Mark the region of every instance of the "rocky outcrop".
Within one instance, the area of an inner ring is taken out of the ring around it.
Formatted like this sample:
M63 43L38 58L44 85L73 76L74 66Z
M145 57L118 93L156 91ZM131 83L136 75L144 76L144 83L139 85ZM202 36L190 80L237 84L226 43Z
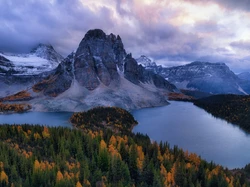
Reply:
M75 54L73 53L71 53L68 57L63 60L56 69L55 72L33 86L32 88L34 92L40 92L42 91L44 95L55 97L62 93L68 89L69 89L72 83L73 79L73 71L72 64L73 66L73 61Z

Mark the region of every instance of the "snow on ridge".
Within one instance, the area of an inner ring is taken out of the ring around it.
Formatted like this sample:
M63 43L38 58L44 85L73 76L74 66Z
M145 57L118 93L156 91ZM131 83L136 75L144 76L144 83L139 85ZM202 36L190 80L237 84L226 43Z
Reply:
M152 66L156 66L156 63L155 62L151 62L153 61L144 55L143 54L140 58L136 59L137 63L143 66L144 67Z
M12 69L19 72L20 73L16 73L16 75L32 75L41 74L39 73L50 71L54 69L58 66L58 62L52 61L39 57L35 54L22 54L14 55L1 53L1 57L2 56L11 61L11 62L14 66Z

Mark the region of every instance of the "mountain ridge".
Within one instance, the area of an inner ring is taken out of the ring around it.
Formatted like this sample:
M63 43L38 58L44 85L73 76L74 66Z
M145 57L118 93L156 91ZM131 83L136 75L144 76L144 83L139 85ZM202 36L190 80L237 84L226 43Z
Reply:
M240 79L238 76L233 73L225 63L215 63L195 61L188 64L179 66L169 67L164 67L152 64L152 63L145 68L156 73L160 75L173 84L174 84L180 89L185 89L196 90L213 94L236 94L245 95L249 94L249 83ZM147 62L143 64L147 64Z

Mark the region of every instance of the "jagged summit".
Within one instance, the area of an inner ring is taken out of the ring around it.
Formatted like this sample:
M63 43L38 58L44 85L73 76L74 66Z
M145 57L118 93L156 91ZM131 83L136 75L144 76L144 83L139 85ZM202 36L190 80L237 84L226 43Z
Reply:
M148 56L142 55L137 59L136 60L139 64L143 64L141 65L145 67L156 66L156 63L155 62L151 62L153 61L147 57Z
M89 30L85 35L83 39L87 40L88 39L94 38L95 39L105 39L106 38L106 34L100 29L92 29L94 30Z

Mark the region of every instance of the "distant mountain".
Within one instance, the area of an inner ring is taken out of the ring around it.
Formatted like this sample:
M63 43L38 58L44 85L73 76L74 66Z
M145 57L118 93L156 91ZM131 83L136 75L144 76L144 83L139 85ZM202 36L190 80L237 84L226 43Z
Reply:
M146 70L148 70L152 71L157 74L158 74L162 71L163 67L160 65L158 65L150 59L144 55L140 55L142 56L136 59L136 61L144 67L145 67Z
M51 45L40 44L29 53L27 54L10 54L0 53L0 74L17 75L35 75L48 71L54 70L63 59L61 55L57 53Z
M31 102L34 110L72 111L78 111L101 105L118 106L123 108L130 109L146 107L163 105L167 104L167 93L177 91L177 88L162 77L150 71L147 71L142 65L138 65L136 61L131 54L127 54L124 48L120 37L113 34L107 35L100 29L96 29L88 31L80 43L78 48L75 53L71 53L67 58L65 58L50 76L33 86L29 93L34 98Z
M57 53L51 45L40 44L29 53L27 54L9 54L2 52L0 54L0 96L3 96L17 92L31 86L39 81L44 77L45 77L52 71L56 68L63 59L61 55Z
M145 57L139 58L144 65L146 69L153 71L160 75L170 82L175 85L180 89L199 90L197 91L206 92L212 94L218 94L223 93L230 94L228 93L235 94L246 94L250 93L250 87L249 83L240 79L233 73L225 63L220 63L198 62L193 62L189 64L180 66L164 68L155 64L149 63L143 63L142 59L148 59Z
M170 68L166 68L164 72L164 76L168 78L169 81L182 88L196 89L200 91L216 94L223 93L246 94L246 93L241 87L239 78L223 63L196 62L191 63L183 66L172 67Z
M240 79L245 80L249 80L250 82L250 72L243 72L237 75Z

